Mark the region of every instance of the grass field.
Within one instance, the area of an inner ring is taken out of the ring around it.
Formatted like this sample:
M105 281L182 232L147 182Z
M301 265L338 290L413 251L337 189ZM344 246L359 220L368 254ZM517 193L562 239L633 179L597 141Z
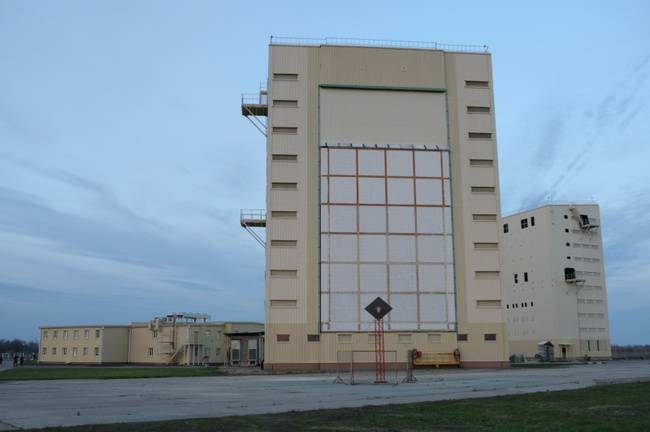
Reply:
M184 377L203 376L216 376L221 374L216 368L212 367L205 368L201 367L194 368L188 367L68 367L20 367L5 371L0 374L0 381L17 380L45 380L68 379L115 379L138 378Z
M650 382L640 383L596 386L587 389L487 398L358 408L285 413L280 414L140 423L102 425L43 429L49 431L82 432L147 432L158 431L162 432L181 431L185 432L252 431L463 431L650 431Z

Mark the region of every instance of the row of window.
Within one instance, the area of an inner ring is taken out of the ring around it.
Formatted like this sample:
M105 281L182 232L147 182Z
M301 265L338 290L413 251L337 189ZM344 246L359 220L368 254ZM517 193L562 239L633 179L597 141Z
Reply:
M73 330L72 335L73 340L79 339L80 334L80 330ZM49 330L42 330L42 336L43 340L47 340L49 337ZM66 341L69 337L69 330L62 330L62 338ZM89 339L91 330L87 329L83 331L83 335L84 339ZM52 339L58 339L58 330L52 330ZM94 332L95 338L99 338L101 335L101 330L97 329Z
M532 307L534 306L534 302L532 301L528 302L524 302L518 303L506 304L506 309L517 309L521 307L522 308Z
M74 358L79 355L79 351L78 347L71 347L71 354ZM82 356L89 356L89 347L82 347ZM61 350L61 354L64 356L68 355L68 348L64 346ZM48 347L42 347L41 352L43 356L48 355ZM50 351L51 355L53 356L57 355L57 347L52 347ZM95 346L94 351L94 355L99 357L100 353L100 348Z
M337 334L337 342L341 344L351 344L353 339L353 335L349 333L345 333L341 334ZM441 334L427 334L427 342L433 344L441 343ZM398 334L398 343L412 343L412 334ZM279 334L275 336L277 342L290 342L290 334ZM320 342L320 334L307 334L307 342ZM496 341L497 335L492 333L488 333L484 335L484 341ZM459 334L457 336L457 341L469 341L468 334ZM371 332L368 336L368 343L373 344L375 341L375 335Z
M521 229L525 229L529 227L530 226L535 226L535 217L531 216L529 220L529 218L525 218L520 220L520 223ZM503 224L503 232L508 234L509 230L509 225L510 224L507 223ZM529 225L529 221L530 219L530 224Z

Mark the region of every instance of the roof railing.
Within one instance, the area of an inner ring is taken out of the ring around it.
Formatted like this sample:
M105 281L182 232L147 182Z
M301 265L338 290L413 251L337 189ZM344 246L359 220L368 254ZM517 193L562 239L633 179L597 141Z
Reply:
M350 46L365 47L404 48L434 50L488 53L489 49L487 45L451 44L445 44L437 42L419 41L407 41L380 39L346 38L329 37L323 38L304 38L277 36L271 36L270 41L270 45L299 45L314 46L329 45Z

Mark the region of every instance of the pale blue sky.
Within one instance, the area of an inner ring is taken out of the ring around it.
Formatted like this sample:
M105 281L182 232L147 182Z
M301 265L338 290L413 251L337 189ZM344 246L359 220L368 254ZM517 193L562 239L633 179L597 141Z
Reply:
M490 45L493 60L503 213L554 200L596 200L601 204L613 343L650 343L650 145L649 103L650 90L650 3L644 2L417 2L346 2L88 1L0 1L0 337L36 338L38 324L124 323L178 310L205 312L220 320L263 320L263 250L238 226L239 209L264 206L264 139L240 114L239 93L254 91L265 78L269 35L316 37L357 37Z

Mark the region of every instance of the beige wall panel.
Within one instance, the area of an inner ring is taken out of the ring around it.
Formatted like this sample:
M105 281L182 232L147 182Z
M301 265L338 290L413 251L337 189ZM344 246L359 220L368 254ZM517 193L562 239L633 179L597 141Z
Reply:
M392 144L423 144L438 145L442 148L447 148L446 112L445 97L443 93L381 91L342 89L321 89L320 105L321 109L321 142L333 144L339 143ZM440 119L439 123L431 119Z
M492 123L492 117L488 114L468 114L466 124L469 131L474 132L493 132Z
M271 269L292 269L295 267L297 260L297 248L293 247L273 247L274 250L272 252L270 261Z
M270 219L270 222L267 223L268 233L268 238L283 239L293 240L296 239L296 231L297 223L295 219L280 220L278 219Z
M271 173L271 182L295 182L298 177L299 179L299 166L295 163L292 162L276 161L271 162L272 168Z
M319 49L322 62L321 79L322 83L335 83L414 87L445 88L443 53L420 50L412 50L377 48L362 48L325 46Z
M298 190L271 190L269 193L269 199L272 204L269 208L273 209L282 210L297 210L297 199L298 192L301 188L300 183L298 186Z

